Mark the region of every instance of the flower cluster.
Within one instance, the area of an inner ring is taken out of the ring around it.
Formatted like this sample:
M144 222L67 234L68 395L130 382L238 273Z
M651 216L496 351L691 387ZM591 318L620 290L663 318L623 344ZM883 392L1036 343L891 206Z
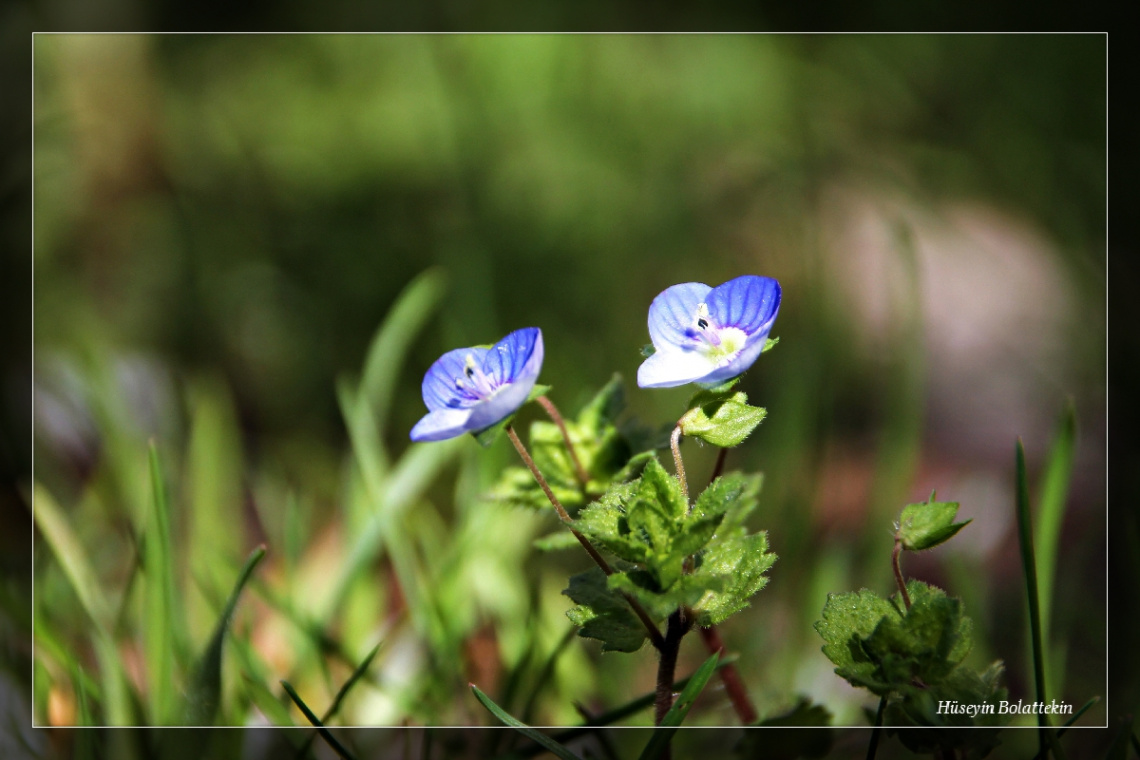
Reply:
M754 363L762 351L780 306L781 290L776 279L745 274L714 288L700 282L675 285L656 296L649 308L648 328L655 352L638 368L638 386L650 388L672 387L690 383L713 386L740 375ZM544 353L541 329L532 327L512 332L490 348L478 347L455 349L444 354L427 370L421 392L429 413L414 426L410 438L415 441L437 441L483 430L509 418L529 397L541 369Z

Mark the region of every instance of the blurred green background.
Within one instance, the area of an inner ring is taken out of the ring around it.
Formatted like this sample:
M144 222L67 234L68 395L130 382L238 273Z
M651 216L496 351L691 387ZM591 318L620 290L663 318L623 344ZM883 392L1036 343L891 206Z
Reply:
M423 412L418 382L442 350L491 341L520 326L542 326L547 355L542 377L565 412L572 412L615 372L634 379L650 300L666 286L694 279L714 285L745 272L777 277L784 287L775 348L745 377L744 388L770 415L728 466L766 473L756 521L780 556L767 589L721 631L763 716L780 712L802 694L829 707L837 725L863 724L866 699L833 674L812 628L829 590L890 589L891 523L903 505L936 491L974 521L957 541L908 561L907 572L962 597L978 631L977 663L1001 657L1014 698L1032 693L1013 505L1013 440L1024 436L1034 491L1063 406L1072 398L1079 419L1077 456L1058 553L1051 631L1054 690L1074 705L1105 692L1105 37L1096 35L1042 36L341 36L37 35L35 39L35 477L77 539L109 609L107 622L128 690L116 714L90 620L52 549L36 534L34 716L39 725L80 722L86 688L93 722L165 722L175 713L154 679L165 672L171 695L185 688L246 555L260 542L269 550L237 614L223 669L222 723L304 722L277 685L284 678L321 708L378 641L377 660L339 712L344 725L484 723L466 682L499 696L512 685L536 724L575 723L574 700L597 712L653 689L653 654L599 656L595 643L570 639L561 589L585 557L534 552L529 541L556 528L553 516L517 513L480 498L514 453L504 441L484 452L472 441L411 448L406 433ZM168 652L154 642L144 539L151 530L146 442L155 440L171 504L169 575L179 611ZM631 412L655 424L677 419L689 392L627 388ZM708 694L692 720L713 725L735 722L724 695ZM368 353L374 334L412 282L387 344L404 351ZM690 473L711 470L713 451L685 448ZM682 672L704 659L698 643L687 641ZM1100 705L1083 720L1104 724Z

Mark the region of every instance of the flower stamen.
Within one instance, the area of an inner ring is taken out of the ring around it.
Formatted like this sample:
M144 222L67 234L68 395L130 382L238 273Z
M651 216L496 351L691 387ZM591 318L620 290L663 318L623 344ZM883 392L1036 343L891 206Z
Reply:
M496 390L493 381L477 365L473 355L469 354L465 357L464 375L454 379L456 388L469 393L481 401L493 396Z

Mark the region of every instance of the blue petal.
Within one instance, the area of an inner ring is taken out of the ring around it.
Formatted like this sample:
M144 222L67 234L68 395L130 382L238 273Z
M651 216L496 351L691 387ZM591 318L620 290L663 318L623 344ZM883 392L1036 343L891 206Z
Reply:
M488 356L488 364L492 363L491 355L499 354L498 347L513 338L520 342L514 345L523 347L518 353L509 351L502 354L512 357L513 380L501 386L495 394L474 407L468 425L470 431L478 431L495 424L512 414L526 401L538 378L544 358L544 345L541 331L537 328L526 328L510 334L492 348Z
M477 364L483 361L488 350L484 348L462 348L447 352L431 366L425 375L422 385L422 396L425 404L431 412L443 409L468 408L478 401L474 395L456 387L455 380L463 377L467 356L472 356Z
M421 419L412 429L410 435L411 440L418 442L428 442L444 440L458 436L470 430L469 424L472 413L472 409L441 409L432 411Z
M685 283L670 287L658 295L651 304L648 317L648 327L653 345L660 351L673 347L678 347L687 343L686 330L691 327L698 306L712 290L709 286L702 283Z
M761 332L749 337L743 349L728 363L705 376L694 381L701 385L709 386L716 385L735 377L747 371L760 355L768 335L770 327Z
M716 370L716 364L698 351L669 349L654 353L643 362L638 371L638 386L645 388L660 388L673 387L701 380Z
M745 275L729 281L713 289L706 298L710 314L718 327L736 327L750 337L761 331L767 332L776 318L781 298L780 284L773 278L750 275Z
M495 386L515 382L537 350L538 354L538 367L535 371L535 378L542 362L542 337L540 328L531 327L517 330L509 334L488 350L480 368L494 381Z

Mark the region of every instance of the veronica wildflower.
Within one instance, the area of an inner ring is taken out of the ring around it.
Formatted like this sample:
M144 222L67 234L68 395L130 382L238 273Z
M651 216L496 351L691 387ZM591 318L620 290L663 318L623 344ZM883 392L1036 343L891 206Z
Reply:
M411 430L410 436L413 441L438 441L458 436L467 432L478 432L503 420L515 412L527 399L541 370L544 354L542 334L539 328L530 327L514 331L492 346L455 349L444 354L426 372L422 385L422 397L429 411Z
M655 298L649 309L648 328L655 351L638 369L638 386L651 388L673 387L693 382L706 386L716 385L739 375L748 369L761 354L779 308L781 296L780 284L773 278L745 275L713 288L703 283L683 283L668 288Z

